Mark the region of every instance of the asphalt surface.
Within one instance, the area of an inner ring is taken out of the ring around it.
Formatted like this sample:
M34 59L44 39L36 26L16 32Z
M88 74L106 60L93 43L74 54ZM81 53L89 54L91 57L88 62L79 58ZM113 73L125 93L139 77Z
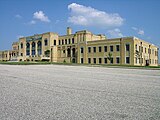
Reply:
M113 68L92 67L80 66L47 65L0 65L0 120L160 120L160 70L149 70L135 69Z

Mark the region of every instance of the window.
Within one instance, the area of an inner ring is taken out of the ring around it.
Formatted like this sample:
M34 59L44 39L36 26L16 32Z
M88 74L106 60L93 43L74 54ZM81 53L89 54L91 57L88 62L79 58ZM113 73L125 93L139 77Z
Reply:
M154 64L154 59L152 59L152 64Z
M113 46L110 46L110 52L113 52Z
M104 52L107 52L107 46L104 46Z
M126 57L126 63L129 64L130 62L130 57Z
M67 39L65 39L65 44L67 44Z
M130 45L128 44L126 44L126 51L130 51Z
M88 53L91 53L91 47L88 47Z
M146 47L145 49L145 54L146 52Z
M48 40L46 39L44 41L46 47L48 44Z
M90 65L91 61L91 58L88 58L88 62Z
M142 65L143 63L143 57L142 59Z
M81 58L81 63L83 63L83 58Z
M93 58L93 63L96 64L96 58Z
M59 39L59 44L60 46L61 42Z
M107 63L107 58L104 58L104 63Z
M116 63L119 64L120 62L120 58L118 56L116 59Z
M103 63L102 62L102 58L99 58L99 64Z
M74 38L72 38L72 44L74 44Z
M136 65L138 63L138 59L136 58L135 57Z
M83 53L83 46L81 49L81 53Z
M96 52L96 47L93 47L93 52Z
M68 38L68 44L72 43L71 42L70 38L69 40Z
M23 56L23 53L21 53L21 56Z
M35 42L32 42L32 49L35 50Z
M27 50L28 49L30 49L30 44L28 42L26 45Z
M148 49L148 54L151 54L151 49Z
M137 50L137 43L135 46L135 50Z
M27 56L30 55L30 50L26 50L26 54Z
M62 46L64 44L64 40L62 38Z
M35 50L32 50L32 55L35 55Z
M23 47L23 43L21 43L21 50Z
M120 51L120 45L116 45L116 51Z
M143 52L143 47L141 47L141 51Z
M99 52L101 52L101 45L99 48Z
M54 45L56 45L56 40L54 40Z
M152 54L154 54L154 49L152 49Z
M141 51L141 46L139 46L139 51Z
M111 58L110 61L111 64L113 64L113 58Z
M63 53L65 53L65 50L63 50Z

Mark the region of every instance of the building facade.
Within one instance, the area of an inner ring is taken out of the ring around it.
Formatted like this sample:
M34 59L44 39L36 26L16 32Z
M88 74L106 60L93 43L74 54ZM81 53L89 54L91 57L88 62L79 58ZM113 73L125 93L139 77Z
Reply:
M125 37L112 39L108 39L103 35L102 34L96 35L86 30L80 31L75 32L77 33L72 34L72 30L68 26L66 35L60 36L56 33L51 32L20 38L18 42L14 42L12 45L12 50L8 51L1 51L0 54L0 60L6 61L10 60L25 61L46 61L62 63L63 62L71 63L94 64L112 64L123 65L152 66L158 66L158 47L152 44L138 38L134 37Z

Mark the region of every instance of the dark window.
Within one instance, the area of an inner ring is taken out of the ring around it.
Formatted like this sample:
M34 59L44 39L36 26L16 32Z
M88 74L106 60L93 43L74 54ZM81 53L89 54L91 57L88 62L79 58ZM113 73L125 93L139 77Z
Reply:
M74 38L72 38L72 44L74 44Z
M110 63L113 64L113 58L111 58Z
M136 43L135 48L137 51L137 45Z
M148 49L148 54L151 54L151 49Z
M139 51L141 51L141 46L139 46Z
M120 63L120 58L118 56L116 59L116 63Z
M96 52L96 47L93 47L93 52Z
M32 45L32 49L35 50L35 42L33 42Z
M88 53L91 53L91 47L88 47Z
M30 44L28 42L26 45L27 50L28 49L30 49Z
M30 55L30 50L26 50L26 55Z
M141 47L141 51L143 52L143 47Z
M126 51L130 51L130 45L128 44L126 44Z
M146 47L145 49L145 54L146 52Z
M42 54L42 50L40 49L38 49L38 55L41 55Z
M107 52L107 46L104 46L104 52Z
M69 40L68 38L68 44L72 43L71 42L70 38Z
M32 55L35 55L35 50L32 50Z
M83 53L83 48L81 48L81 53Z
M113 52L113 46L110 46L110 52Z
M83 63L83 58L81 58L81 63Z
M102 62L102 58L99 58L99 64L103 63Z
M56 40L54 40L54 45L56 45Z
M61 42L59 39L59 44L60 46Z
M120 51L120 46L118 45L116 45L116 51Z
M45 42L45 46L49 45L48 44L48 40L46 39L43 41Z
M67 39L65 39L65 44L67 44Z
M104 63L107 63L107 58L104 58Z
M21 53L21 56L23 56L23 53Z
M21 43L21 50L23 47L23 43Z
M63 53L65 53L65 50L63 50Z
M91 61L91 58L88 58L88 62L90 65Z
M129 64L130 62L130 57L126 57L126 63Z
M93 63L96 64L96 58L93 58Z
M62 38L62 46L64 44L64 40Z
M99 52L101 52L101 47L99 47Z

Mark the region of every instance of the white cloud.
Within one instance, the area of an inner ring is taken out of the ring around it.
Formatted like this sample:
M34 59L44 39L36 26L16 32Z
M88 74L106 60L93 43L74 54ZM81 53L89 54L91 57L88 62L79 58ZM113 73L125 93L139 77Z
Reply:
M133 30L137 32L137 34L142 35L144 35L144 30L134 27L132 27Z
M18 34L17 39L24 37L25 36L19 35Z
M34 20L32 20L28 23L31 24L36 24L36 21Z
M123 24L124 20L118 13L109 13L95 9L91 7L87 7L76 3L71 3L73 4L68 5L68 9L71 10L71 15L68 19L68 22L72 23L76 25L91 26L101 26L108 27L121 26Z
M136 31L137 30L139 30L135 27L132 27L132 29Z
M139 30L138 33L140 35L144 35L144 31L143 30Z
M112 30L108 30L108 34L109 33L111 37L115 38L119 37L123 37L125 36L121 33L120 29L116 28Z
M17 18L22 18L22 16L18 14L14 16Z
M36 12L33 14L33 18L44 22L50 22L49 18L42 12L44 11L38 11L40 12Z

